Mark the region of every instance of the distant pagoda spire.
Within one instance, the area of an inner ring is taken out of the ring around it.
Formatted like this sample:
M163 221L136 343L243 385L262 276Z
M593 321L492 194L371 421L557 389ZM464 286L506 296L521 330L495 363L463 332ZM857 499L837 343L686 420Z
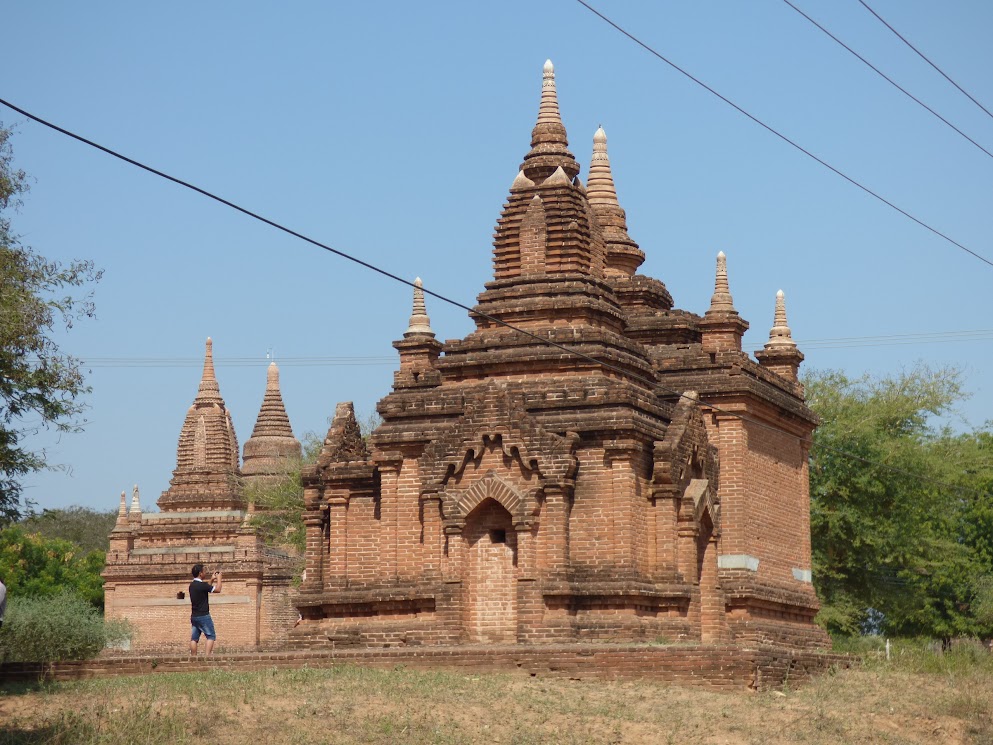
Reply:
M532 131L531 148L520 168L525 177L536 183L540 183L553 174L561 166L569 182L578 175L579 167L573 155L568 149L567 134L560 115L555 80L554 67L551 60L546 60L543 69L542 91L537 121Z
M197 400L206 403L222 402L214 369L212 349L212 340L209 336L206 340L206 345L202 376L199 386Z
M423 283L420 277L416 277L414 282L412 312L409 321L408 327L404 334L405 338L419 334L428 335L434 337L434 333L430 323L430 319L427 314L424 296Z
M250 484L259 477L285 476L291 461L302 456L302 446L298 439L294 436L281 394L279 379L279 368L273 360L268 367L266 386L263 399L251 437L244 443L242 474L245 481Z
M586 188L587 198L602 229L606 249L605 270L608 275L632 276L645 259L645 254L630 236L627 229L626 214L618 200L607 149L607 136L601 125L593 136L593 149Z
M177 465L168 489L161 496L158 503L163 510L234 509L242 507L245 502L237 491L239 451L232 421L219 390L213 364L212 341L208 336L206 343L203 370L196 397L188 411L180 435L177 450Z

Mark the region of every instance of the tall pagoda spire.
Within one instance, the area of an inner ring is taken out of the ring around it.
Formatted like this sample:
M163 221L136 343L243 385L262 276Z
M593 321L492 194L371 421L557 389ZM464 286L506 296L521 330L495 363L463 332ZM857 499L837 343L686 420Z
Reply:
M212 349L212 340L209 336L206 340L205 355L202 375L198 391L197 400L206 403L223 403L220 395L218 383L215 376Z
M267 371L267 381L263 399L252 435L244 444L242 474L246 482L251 483L260 477L285 476L290 460L301 458L302 453L302 445L294 436L281 394L279 382L279 370L276 362L271 362Z
M632 276L645 259L645 255L627 232L626 213L619 203L612 174L607 147L607 136L601 125L593 136L593 151L590 163L588 182L586 188L587 198L597 218L602 230L606 248L605 271L607 275Z
M543 69L542 91L537 121L532 131L531 149L525 157L521 169L525 177L539 184L561 167L569 182L578 175L579 167L568 147L567 133L560 116L555 81L554 67L551 60L546 60Z

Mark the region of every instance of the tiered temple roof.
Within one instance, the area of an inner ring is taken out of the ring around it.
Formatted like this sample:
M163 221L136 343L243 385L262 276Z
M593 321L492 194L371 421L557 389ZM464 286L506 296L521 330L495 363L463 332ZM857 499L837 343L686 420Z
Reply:
M239 448L231 416L220 393L214 370L212 350L212 340L207 338L204 365L198 392L188 412L180 433L177 451L177 465L168 488L157 501L162 511L179 510L196 510L241 509L247 505L238 492L239 466Z

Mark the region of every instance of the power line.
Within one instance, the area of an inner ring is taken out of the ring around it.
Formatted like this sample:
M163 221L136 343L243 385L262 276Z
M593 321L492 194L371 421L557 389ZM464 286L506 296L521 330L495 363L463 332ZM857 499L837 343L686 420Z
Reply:
M926 110L987 155L993 159L993 154L930 107L901 86L829 31L823 26L789 0L782 0L789 6L829 37L853 55L894 87Z
M840 337L816 339L797 339L796 344L804 350L888 346L962 342L993 341L993 329L898 334L869 336ZM76 357L82 365L89 368L181 368L200 367L203 363L203 357L140 357L90 356L84 354ZM361 356L281 356L276 360L281 367L364 366L395 365L396 356L371 355ZM223 357L213 356L213 361L216 367L258 367L267 365L274 360L267 357ZM28 358L28 362L37 362L38 358Z
M860 4L864 7L895 35L905 44L940 74L957 89L981 109L989 116L993 119L993 114L975 98L971 95L952 79L940 68L912 44L874 10L863 0L858 0Z
M600 12L583 0L575 0L581 5L619 32L669 66L726 103L745 116L794 148L884 204L953 245L992 267L993 262L918 218L851 177L750 113L669 59Z
M149 166L47 121L0 98L0 103L38 123L134 166L198 193L272 227L407 286L414 288L419 286L388 271L298 232L199 187ZM423 292L444 302L467 311L473 316L482 318L548 346L646 384L651 389L704 406L712 411L723 414L764 429L783 434L783 430L760 420L702 401L683 392L668 387L655 380L643 377L634 371L597 358L515 326L503 320L471 308L464 304L421 286ZM832 448L826 448L835 452L872 464L861 456ZM878 463L875 467L902 473L901 469ZM962 489L946 483L945 487L958 491Z

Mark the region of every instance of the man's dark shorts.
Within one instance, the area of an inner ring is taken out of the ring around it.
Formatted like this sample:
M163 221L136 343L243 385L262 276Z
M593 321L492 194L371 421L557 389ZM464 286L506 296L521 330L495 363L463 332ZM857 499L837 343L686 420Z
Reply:
M191 641L198 642L202 633L209 640L216 640L216 635L214 625L210 615L191 617L192 632Z

